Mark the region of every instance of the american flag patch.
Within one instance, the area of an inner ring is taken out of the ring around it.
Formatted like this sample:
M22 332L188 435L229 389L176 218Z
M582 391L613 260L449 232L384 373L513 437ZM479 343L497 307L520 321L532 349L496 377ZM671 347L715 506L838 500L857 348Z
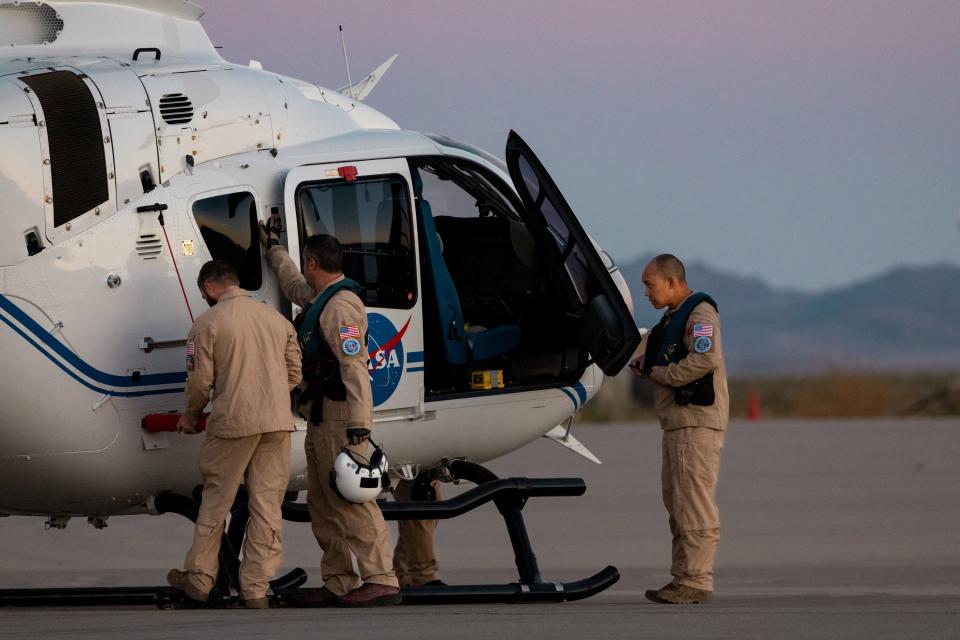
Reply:
M713 324L694 324L693 327L692 335L694 338L699 337L713 337Z
M360 336L359 329L358 325L349 325L347 326L341 326L339 329L339 336L341 340L346 340L352 338L359 338Z
M186 355L190 356L195 355L195 344L194 340L188 340L186 346Z

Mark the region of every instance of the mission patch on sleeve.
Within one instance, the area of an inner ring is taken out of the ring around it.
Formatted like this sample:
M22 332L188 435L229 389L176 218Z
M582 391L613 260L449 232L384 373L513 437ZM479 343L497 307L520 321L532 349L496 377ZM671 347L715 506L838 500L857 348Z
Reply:
M354 356L360 353L361 349L361 345L359 340L355 338L347 338L342 343L342 349L345 354L349 356Z
M695 352L700 353L706 353L710 351L713 347L713 343L711 338L706 336L701 336L696 339L694 344L694 348Z

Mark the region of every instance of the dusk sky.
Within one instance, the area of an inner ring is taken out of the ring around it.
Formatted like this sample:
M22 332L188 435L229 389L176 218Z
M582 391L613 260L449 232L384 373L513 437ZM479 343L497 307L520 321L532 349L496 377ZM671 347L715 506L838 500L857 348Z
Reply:
M405 128L447 134L502 156L507 133L512 128L527 140L553 175L587 230L622 264L645 252L670 252L732 272L758 276L774 285L817 290L864 279L900 264L960 263L960 1L684 1L448 0L323 2L306 0L196 0L208 11L202 22L225 58L239 64L257 58L265 68L334 88L347 84L337 26L345 28L352 77L361 78L395 52L401 57L367 101Z

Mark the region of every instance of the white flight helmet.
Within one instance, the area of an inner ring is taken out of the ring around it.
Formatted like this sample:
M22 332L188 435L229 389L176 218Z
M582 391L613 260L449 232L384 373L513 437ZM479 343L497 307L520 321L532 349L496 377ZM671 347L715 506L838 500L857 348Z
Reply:
M353 503L361 504L375 500L383 488L389 487L388 464L386 456L380 447L370 439L370 446L374 449L369 460L345 446L336 458L331 473L330 482L335 491L346 500ZM366 432L362 439L369 439L369 431ZM351 444L359 444L352 437Z

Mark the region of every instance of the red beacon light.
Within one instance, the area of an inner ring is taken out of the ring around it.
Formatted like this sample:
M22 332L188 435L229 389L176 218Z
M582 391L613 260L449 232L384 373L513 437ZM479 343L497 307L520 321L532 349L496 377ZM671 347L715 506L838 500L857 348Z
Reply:
M348 182L357 180L358 171L356 166L342 166L337 169L338 175L343 178Z

